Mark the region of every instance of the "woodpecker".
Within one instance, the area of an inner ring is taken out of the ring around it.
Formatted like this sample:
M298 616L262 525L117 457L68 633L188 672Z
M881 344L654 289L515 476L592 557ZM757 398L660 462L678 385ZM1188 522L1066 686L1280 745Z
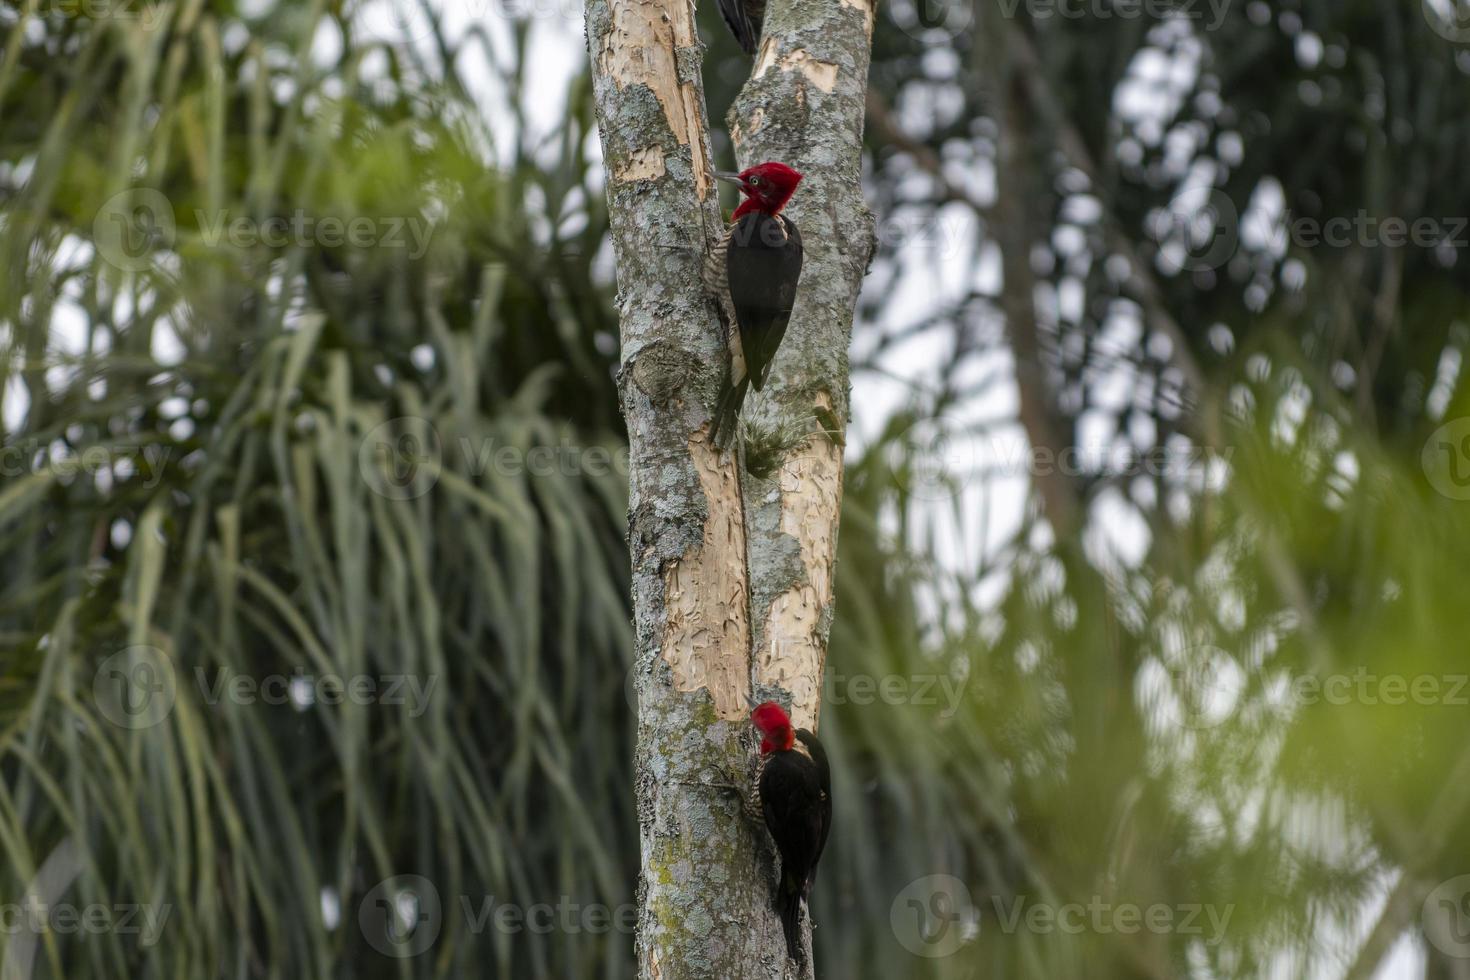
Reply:
M767 162L737 173L714 173L717 178L736 184L745 197L732 216L730 230L705 258L704 277L708 288L722 301L729 332L731 368L715 410L711 439L719 447L732 439L748 388L762 389L791 317L802 266L802 241L796 225L782 212L803 176L783 163Z
M719 0L720 12L727 25L741 47L747 55L754 55L757 43L761 35L766 4L766 0Z
M761 734L760 756L750 804L762 816L780 855L781 865L775 905L782 922L789 958L800 964L805 959L799 930L801 904L809 898L817 866L828 835L832 817L830 771L825 751L816 736L806 729L794 730L787 714L777 703L768 701L755 707L750 718Z

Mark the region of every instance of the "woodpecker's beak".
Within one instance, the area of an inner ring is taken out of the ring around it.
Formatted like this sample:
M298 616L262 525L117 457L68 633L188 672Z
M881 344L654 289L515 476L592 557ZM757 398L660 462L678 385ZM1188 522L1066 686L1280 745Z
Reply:
M732 183L743 188L744 182L738 173L713 171L712 174L717 179Z
M744 696L749 706L753 709L759 706L759 703L747 692Z

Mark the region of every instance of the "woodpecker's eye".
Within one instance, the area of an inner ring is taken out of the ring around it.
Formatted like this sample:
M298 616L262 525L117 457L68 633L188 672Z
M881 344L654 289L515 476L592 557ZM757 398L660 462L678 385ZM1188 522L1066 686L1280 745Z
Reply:
M752 176L748 182L753 186L760 186L763 182L761 177L757 176Z

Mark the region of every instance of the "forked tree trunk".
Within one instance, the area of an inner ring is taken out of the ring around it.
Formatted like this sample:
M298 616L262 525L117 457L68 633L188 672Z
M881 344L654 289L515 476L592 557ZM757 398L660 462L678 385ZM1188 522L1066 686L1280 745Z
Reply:
M832 430L848 409L847 347L858 289L874 240L858 184L863 105L873 13L867 0L771 0L753 78L738 103L735 137L742 164L779 159L808 174L789 210L802 229L807 254L796 309L765 394L748 417L754 422L758 476L743 474L734 454L716 454L708 440L710 410L727 365L722 325L698 275L702 250L724 231L712 174L698 39L691 0L587 0L586 22L617 266L622 359L619 386L630 439L630 530L635 618L635 662L631 683L637 697L636 791L642 860L639 888L638 970L644 980L780 978L791 974L773 905L773 858L763 829L745 818L736 785L747 781L752 749L746 695L774 696L791 704L797 725L815 728L829 626L842 470L841 434Z

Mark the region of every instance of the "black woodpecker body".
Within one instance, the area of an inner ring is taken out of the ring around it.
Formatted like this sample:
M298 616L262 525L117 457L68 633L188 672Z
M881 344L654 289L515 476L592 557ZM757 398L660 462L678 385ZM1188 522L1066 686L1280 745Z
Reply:
M748 388L761 391L790 320L800 277L803 256L801 236L795 224L782 212L803 176L784 164L767 162L735 174L716 173L717 177L737 184L745 198L735 212L728 233L706 258L704 273L707 285L721 300L729 330L731 370L716 407L712 429L712 442L721 447L732 441Z
M719 0L720 13L742 49L749 55L754 55L762 32L766 0Z
M824 751L817 737L806 729L794 730L786 712L773 701L756 706L750 717L762 734L761 753L752 803L759 810L780 855L781 865L775 905L782 921L789 958L801 964L804 958L800 930L800 908L809 895L832 821L830 768Z

